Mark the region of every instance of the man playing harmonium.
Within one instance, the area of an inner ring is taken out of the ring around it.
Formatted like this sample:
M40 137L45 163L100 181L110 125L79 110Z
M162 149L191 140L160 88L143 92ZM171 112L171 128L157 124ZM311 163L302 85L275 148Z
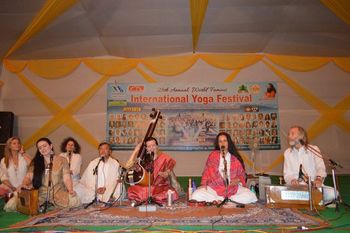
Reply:
M199 202L206 201L206 202L221 201L225 198L226 193L225 176L225 170L227 171L228 180L227 197L233 201L244 204L252 203L257 201L256 195L244 186L246 185L246 177L244 163L235 146L229 134L224 132L222 132L217 135L215 142L215 148L208 158L202 176L201 185L192 195L192 200L199 201ZM226 170L224 164L226 160Z
M304 176L310 177L315 187L319 188L323 187L323 196L325 203L331 202L335 198L334 191L333 187L324 186L323 182L326 176L327 176L324 162L320 151L318 147L308 143L308 138L305 129L300 126L292 126L289 131L288 136L288 140L290 147L284 151L284 179L287 185L306 185L305 181L301 178Z

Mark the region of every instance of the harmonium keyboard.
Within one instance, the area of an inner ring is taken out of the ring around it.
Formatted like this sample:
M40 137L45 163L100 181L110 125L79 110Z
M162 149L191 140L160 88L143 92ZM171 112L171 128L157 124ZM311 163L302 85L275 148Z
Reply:
M266 206L269 208L289 208L306 209L310 207L310 196L308 186L304 185L292 186L284 186L269 185L265 186L266 192ZM324 209L323 195L322 191L314 187L312 189L312 200L313 208L320 209Z

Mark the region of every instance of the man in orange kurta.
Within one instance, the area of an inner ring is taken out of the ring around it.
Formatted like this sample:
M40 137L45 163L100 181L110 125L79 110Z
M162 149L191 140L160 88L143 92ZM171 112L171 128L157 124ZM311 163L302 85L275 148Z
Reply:
M159 153L158 143L156 139L152 137L145 139L146 149L148 154L154 153L153 168L153 182L151 185L151 196L155 202L161 204L166 203L168 190L173 191L173 200L178 200L178 194L174 188L170 186L169 176L173 169L176 163L177 162L168 155L164 153ZM142 202L148 200L148 186L135 185L128 188L128 196L129 200L138 202Z

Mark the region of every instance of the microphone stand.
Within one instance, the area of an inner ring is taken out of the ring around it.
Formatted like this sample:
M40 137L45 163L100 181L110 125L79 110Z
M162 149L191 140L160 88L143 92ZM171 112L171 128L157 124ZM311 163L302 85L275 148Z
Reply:
M126 172L126 169L120 166L119 167L121 170L119 174L119 177L117 182L113 189L113 190L106 205L106 206L110 207L114 205L114 203L118 201L119 199L119 207L123 206L122 205L122 202L124 190L124 172ZM114 193L115 191L119 183L120 183L120 190L119 197L116 199L115 200Z
M69 167L70 170L71 168L71 159L72 153L70 150L67 155L68 155Z
M224 175L225 193L225 197L223 201L219 204L217 206L218 208L222 206L228 202L230 202L236 204L236 206L240 208L244 208L245 206L244 204L236 202L232 200L228 197L228 190L229 182L227 170L227 163L224 152L224 148L221 148L221 151L224 164Z
M302 164L300 164L299 169L298 182L301 183L299 182L304 182L308 184L309 200L309 207L310 211L313 211L313 203L312 188L312 184L310 176L306 176L303 171L302 166Z
M53 157L54 155L52 151L50 153L50 161L48 165L48 182L46 195L46 199L44 203L40 205L39 210L40 213L46 213L48 208L51 208L49 207L54 206L50 201L50 192L52 184L52 175Z
M98 168L101 161L103 161L104 163L105 157L101 157L98 162L96 166L93 170L93 174L95 177L95 195L93 200L84 207L84 209L86 209L90 206L94 204L96 204L100 201L98 201L98 196L97 198L98 194L97 192L98 188Z
M162 206L162 204L155 201L152 196L151 189L151 176L153 172L154 162L154 152L151 152L149 155L150 162L149 163L145 168L148 173L148 197L146 201L143 201L135 205L135 207L142 205L146 203L146 206L149 205L155 204L159 206Z
M338 212L339 212L339 205L342 204L347 208L350 208L350 205L344 202L343 201L338 191L337 182L337 178L335 170L336 170L336 167L343 168L342 166L326 156L325 156L320 152L312 147L304 144L306 143L302 140L299 140L300 144L304 146L305 146L306 149L311 151L313 154L322 159L326 158L328 161L328 166L331 168L332 174L333 187L334 191L335 199L331 202L324 205L327 206L331 204L335 204L336 206L335 211Z
M310 211L313 211L313 202L312 187L312 183L311 178L312 177L308 176L308 183L309 199L309 207Z

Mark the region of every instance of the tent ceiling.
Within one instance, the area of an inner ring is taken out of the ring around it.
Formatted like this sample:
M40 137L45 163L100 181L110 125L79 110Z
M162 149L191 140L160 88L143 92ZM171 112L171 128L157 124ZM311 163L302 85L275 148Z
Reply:
M144 57L186 53L192 52L192 30L189 0L81 0L60 16L11 55L11 59L40 59L103 56L134 57ZM250 53L268 53L315 56L350 56L350 26L345 23L318 0L209 0L208 6L197 47L197 52ZM44 0L0 0L0 57L2 58L28 25L44 3Z

